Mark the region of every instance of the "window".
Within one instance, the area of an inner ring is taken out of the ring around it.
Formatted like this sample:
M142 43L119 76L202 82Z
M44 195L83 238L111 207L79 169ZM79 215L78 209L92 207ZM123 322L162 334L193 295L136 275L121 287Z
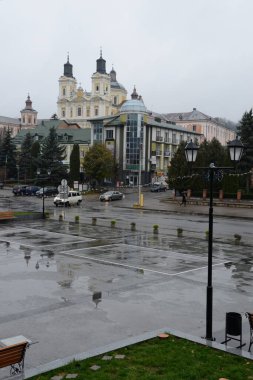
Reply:
M80 107L78 107L77 114L78 116L82 116L82 108Z
M109 140L114 138L113 135L113 130L106 130L106 139L108 139Z
M25 117L22 118L23 122L24 124L25 122Z
M99 85L96 85L96 92L99 92Z
M97 142L102 142L103 140L103 123L99 122L98 122L94 124L93 137L94 141Z
M86 114L87 117L90 117L90 109L91 108L87 107Z
M113 100L113 104L116 105L117 105L117 96L114 96Z
M65 117L65 109L62 109L62 117Z
M28 124L31 124L31 116L29 116L28 119Z
M71 107L70 112L70 116L72 119L73 115L73 111Z
M196 125L192 125L192 129L195 133L196 131Z
M62 91L63 96L67 95L66 94L66 88L64 87Z
M134 170L139 170L139 166L140 160L140 158L142 162L143 154L143 150L141 150L142 157L140 157L140 150L140 145L143 145L143 119L142 117L141 124L140 138L137 138L138 120L138 116L140 115L134 114L129 114L128 113L126 125L127 123L126 142L126 162L129 167L129 169ZM142 164L143 166L143 161Z
M98 107L95 107L94 112L95 116L98 116L99 112L98 111Z

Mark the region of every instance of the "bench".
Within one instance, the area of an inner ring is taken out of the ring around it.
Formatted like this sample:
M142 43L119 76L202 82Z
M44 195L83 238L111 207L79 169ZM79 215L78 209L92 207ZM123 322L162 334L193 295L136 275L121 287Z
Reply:
M29 344L27 341L25 341L20 343L0 348L0 368L2 368L10 366L10 375L13 376L22 373L23 375L24 365L24 361L26 349Z
M6 220L13 219L14 217L14 215L12 211L0 211L0 220Z

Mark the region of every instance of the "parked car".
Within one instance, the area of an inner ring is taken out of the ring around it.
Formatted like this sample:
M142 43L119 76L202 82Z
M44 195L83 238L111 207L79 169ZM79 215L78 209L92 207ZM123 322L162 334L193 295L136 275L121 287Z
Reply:
M40 187L36 186L27 186L25 190L25 195L29 196L36 195L36 192L40 190Z
M54 199L54 203L56 207L61 206L65 206L80 205L82 201L82 195L77 191L69 191L68 194L64 193L59 193Z
M44 196L54 196L58 194L58 190L57 188L52 186L47 186L49 187L44 187ZM37 191L36 194L37 197L42 197L43 195L43 188L39 188L41 189Z
M25 195L25 193L27 185L17 185L13 187L12 191L15 196L19 195L22 196L20 195Z
M166 185L165 185L161 183L154 183L151 187L151 192L159 192L164 191L164 193L167 189Z
M109 191L107 192L106 192L100 195L99 200L102 201L109 201L121 199L123 198L123 194L121 192L117 191Z

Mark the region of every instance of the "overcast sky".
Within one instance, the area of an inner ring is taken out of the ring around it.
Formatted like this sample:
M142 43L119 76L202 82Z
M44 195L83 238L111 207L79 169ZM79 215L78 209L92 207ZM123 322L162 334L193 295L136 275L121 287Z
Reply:
M253 0L124 0L0 0L0 43L1 53L0 76L0 116L20 117L20 110L24 107L28 91L39 118L48 118L57 111L58 79L63 73L63 66L69 53L75 77L86 91L91 91L91 76L96 70L96 60L99 56L101 45L108 73L114 65L118 81L124 85L130 98L134 84L138 93L142 95L145 105L151 110L162 113L191 111L193 107L213 117L217 116L237 121L253 106Z

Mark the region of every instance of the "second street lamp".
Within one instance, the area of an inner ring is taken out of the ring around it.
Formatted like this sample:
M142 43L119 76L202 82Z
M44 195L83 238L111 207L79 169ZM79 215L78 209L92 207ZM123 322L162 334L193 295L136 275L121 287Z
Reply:
M48 176L46 177L40 177L41 173L41 169L39 167L37 170L37 175L42 181L42 202L43 200L42 207L42 218L45 219L45 205L44 194L45 182L51 174L51 169L48 169L47 172Z
M206 301L206 334L205 339L210 340L214 340L213 335L212 329L213 321L213 298L212 275L212 263L213 241L213 188L214 176L219 173L220 169L232 169L230 168L218 167L217 168L213 162L206 168L200 168L208 170L209 188L209 224L208 247L208 276L207 280ZM237 139L227 143L230 155L230 159L235 163L239 161L242 155L243 151L243 145L240 140ZM185 153L186 159L191 165L196 161L197 155L198 146L191 141L185 146Z

